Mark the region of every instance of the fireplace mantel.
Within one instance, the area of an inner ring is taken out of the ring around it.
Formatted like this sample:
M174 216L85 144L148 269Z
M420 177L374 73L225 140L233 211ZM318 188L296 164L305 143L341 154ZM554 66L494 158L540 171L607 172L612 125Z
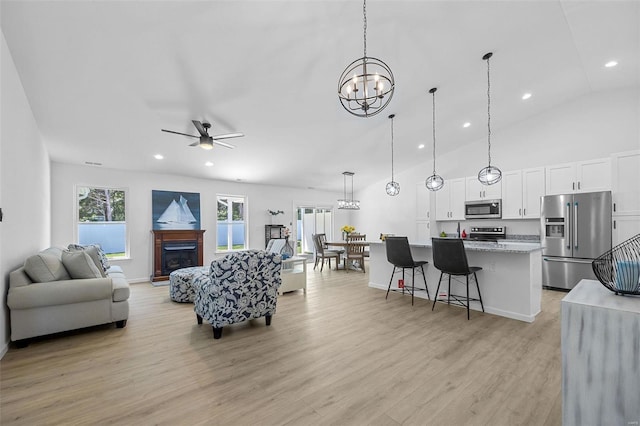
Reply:
M192 266L203 266L203 234L206 230L151 230L154 236L153 253L153 273L151 277L151 282L166 281L170 278L168 274L163 274L162 260L163 248L163 244L167 242L188 242L192 241L196 242L197 248L197 265Z

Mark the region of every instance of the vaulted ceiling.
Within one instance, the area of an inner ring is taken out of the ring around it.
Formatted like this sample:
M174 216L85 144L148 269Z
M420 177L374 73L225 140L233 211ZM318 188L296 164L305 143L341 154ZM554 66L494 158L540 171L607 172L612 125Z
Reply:
M486 64L481 57L491 50L492 129L499 129L589 93L639 85L640 66L640 2L634 1L368 1L367 54L383 59L393 70L397 87L390 105L379 115L365 119L352 116L343 109L337 99L338 77L345 67L363 54L363 18L361 1L1 1L0 8L2 29L42 136L54 161L82 164L99 163L104 167L151 171L243 182L342 190L342 171L354 171L357 183L385 180L390 172L390 113L395 113L396 170L431 162L431 87L437 87L438 154L486 137ZM194 139L160 132L163 128L196 135L191 120L210 120L213 134L241 131L247 136L229 141L237 146L233 150L216 146L211 152L188 146ZM620 64L610 70L603 65L614 58ZM520 97L527 91L534 95L525 102ZM163 154L164 160L154 160L154 154Z

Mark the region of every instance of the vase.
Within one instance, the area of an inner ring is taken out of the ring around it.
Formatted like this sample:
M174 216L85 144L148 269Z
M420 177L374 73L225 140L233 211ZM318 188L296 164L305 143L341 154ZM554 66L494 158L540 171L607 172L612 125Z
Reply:
M283 248L281 250L281 254L282 254L284 258L292 257L294 255L294 251L293 247L290 243L289 240L289 236L285 237L285 244Z

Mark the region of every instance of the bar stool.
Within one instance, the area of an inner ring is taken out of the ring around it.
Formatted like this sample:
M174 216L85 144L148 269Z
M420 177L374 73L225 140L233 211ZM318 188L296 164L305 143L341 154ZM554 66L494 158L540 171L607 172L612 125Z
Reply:
M405 269L412 269L412 285L407 287L402 288L403 295L405 288L410 290L412 298L412 306L414 302L415 284L415 271L418 267L422 275L425 286L424 291L426 289L428 300L430 297L423 266L429 262L425 260L415 261L414 262L407 237L386 237L385 242L386 251L388 262L394 265L385 299L387 298L389 293L394 276L398 269L402 269L402 277L403 283L405 278Z
M441 271L441 273L434 301L432 307L432 312L437 301L444 301L444 299L438 299L439 290L444 273L448 275L448 284L447 303L451 305L451 298L455 299L453 303L461 306L465 306L467 310L467 319L470 320L469 305L469 301L479 301L484 313L484 308L476 273L483 267L473 266L469 267L463 241L459 239L432 238L432 242L433 260L435 268ZM466 297L451 294L451 276L466 276ZM478 298L469 298L469 276L473 275L476 285L478 293Z

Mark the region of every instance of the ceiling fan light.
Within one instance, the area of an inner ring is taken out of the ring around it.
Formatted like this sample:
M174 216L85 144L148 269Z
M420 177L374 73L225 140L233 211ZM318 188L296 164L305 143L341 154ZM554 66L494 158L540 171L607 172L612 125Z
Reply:
M425 182L426 188L431 191L437 191L443 188L444 184L444 179L440 176L435 174L433 175L428 177Z
M199 145L202 149L209 150L213 149L213 142L211 138L207 139L209 140L201 140L200 145Z

